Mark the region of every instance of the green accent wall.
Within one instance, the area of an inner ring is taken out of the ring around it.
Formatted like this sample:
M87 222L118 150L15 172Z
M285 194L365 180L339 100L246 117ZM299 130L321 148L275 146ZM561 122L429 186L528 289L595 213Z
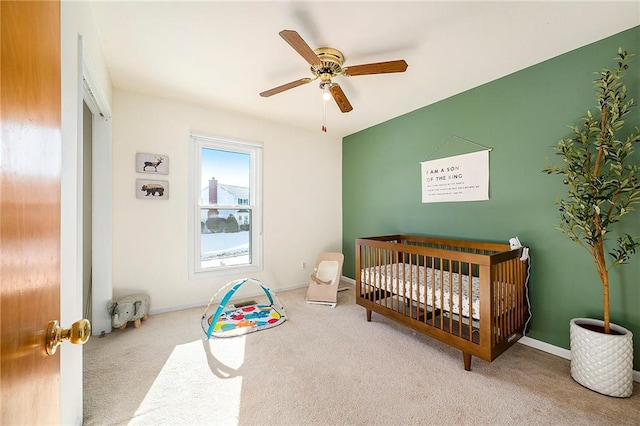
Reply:
M532 316L528 337L569 349L569 320L576 317L602 318L602 289L596 270L587 252L554 228L560 219L555 200L566 192L560 176L541 173L547 161L556 161L553 147L558 140L571 135L567 125L576 123L588 109L595 110L594 72L616 66L613 60L619 46L635 54L625 80L631 98L640 101L640 26L594 43L346 137L343 141L343 251L345 255L344 275L355 279L355 238L400 233L505 242L515 235L531 250L530 300ZM451 136L456 135L494 149L490 152L490 201L425 204L421 203L420 162L477 151L481 148ZM611 276L611 321L634 332L635 370L640 370L640 252L629 263L613 269ZM640 234L640 206L636 205L636 210L627 216L620 230L635 236ZM624 135L640 123L640 106L636 106L630 115ZM640 161L640 145L634 154L636 161Z

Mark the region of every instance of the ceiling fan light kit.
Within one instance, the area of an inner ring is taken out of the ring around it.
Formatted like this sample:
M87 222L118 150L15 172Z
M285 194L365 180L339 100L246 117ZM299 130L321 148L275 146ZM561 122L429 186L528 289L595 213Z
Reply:
M340 110L344 113L351 111L353 108L341 87L332 79L340 75L348 77L363 75L404 72L408 66L405 60L398 60L352 66L343 68L344 56L339 50L329 47L322 47L312 50L297 32L292 30L284 30L279 33L281 37L309 63L313 78L302 78L260 93L261 97L268 97L311 82L320 78L319 86L322 92L323 106L323 120L322 131L326 133L324 104L332 96Z

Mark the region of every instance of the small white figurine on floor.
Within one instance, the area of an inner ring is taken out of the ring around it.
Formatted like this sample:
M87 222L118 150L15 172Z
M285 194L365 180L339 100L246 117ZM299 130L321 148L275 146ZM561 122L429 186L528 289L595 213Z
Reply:
M141 320L147 320L150 304L150 297L145 294L134 294L125 297L116 302L109 302L108 307L108 311L112 319L112 327L122 330L126 328L128 322L133 320L135 328L139 328L141 324Z

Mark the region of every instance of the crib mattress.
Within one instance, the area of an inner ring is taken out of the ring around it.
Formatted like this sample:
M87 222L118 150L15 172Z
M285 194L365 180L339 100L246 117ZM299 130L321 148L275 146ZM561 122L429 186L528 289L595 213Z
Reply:
M413 300L419 303L423 304L425 300L425 286L426 288L426 304L431 306L435 297L435 306L438 310L441 306L446 311L465 317L471 317L476 320L480 320L479 277L471 277L471 296L469 296L469 276L453 272L451 278L449 272L422 266L400 263L393 263L385 265L366 268L361 270L361 280L365 289L371 285ZM459 287L462 291L462 302L460 307ZM468 312L471 303L471 316Z

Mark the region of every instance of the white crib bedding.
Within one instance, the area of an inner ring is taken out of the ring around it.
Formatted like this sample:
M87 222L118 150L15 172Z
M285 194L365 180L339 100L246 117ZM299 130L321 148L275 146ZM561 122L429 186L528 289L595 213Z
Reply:
M404 297L408 297L417 302L422 304L425 300L424 290L425 286L425 274L427 291L426 298L427 305L431 307L433 300L433 289L435 280L435 309L443 308L453 314L465 317L471 317L476 320L480 320L479 277L472 277L472 291L471 300L472 312L469 316L469 275L453 273L450 281L449 272L427 267L425 272L425 266L412 265L405 263L395 263L381 266L370 267L361 270L361 281L365 286L369 284L377 288L381 288ZM460 279L462 283L462 312L460 313L459 283ZM444 285L441 292L441 275L443 275ZM453 296L450 293L449 282L451 282ZM397 285L400 280L400 287Z

